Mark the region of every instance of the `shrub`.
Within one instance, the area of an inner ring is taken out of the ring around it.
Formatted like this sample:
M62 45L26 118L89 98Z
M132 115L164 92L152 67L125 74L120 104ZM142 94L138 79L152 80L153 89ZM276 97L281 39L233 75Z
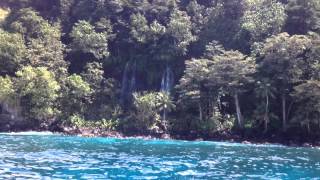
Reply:
M104 119L97 121L92 121L86 120L82 117L80 115L74 114L76 115L72 115L69 119L70 124L75 127L78 128L97 128L107 130L116 130L119 124L119 121L117 120L108 120Z

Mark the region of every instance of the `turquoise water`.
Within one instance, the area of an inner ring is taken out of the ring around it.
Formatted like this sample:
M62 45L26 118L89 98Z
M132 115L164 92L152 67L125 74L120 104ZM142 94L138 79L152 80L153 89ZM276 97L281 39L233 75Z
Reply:
M0 134L0 179L114 179L298 179L302 178L309 179L320 179L320 150L307 148L291 148L274 145L246 145L234 143L174 141L158 140L124 139L67 137L58 135L38 134L29 133L27 134Z

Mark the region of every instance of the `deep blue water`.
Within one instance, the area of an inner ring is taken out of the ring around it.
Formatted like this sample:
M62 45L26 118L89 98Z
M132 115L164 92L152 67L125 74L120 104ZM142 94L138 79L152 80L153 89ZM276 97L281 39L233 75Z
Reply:
M246 145L234 143L206 142L197 142L154 140L128 139L96 138L69 137L57 135L35 134L0 134L0 179L114 179L299 179L303 178L308 179L320 179L320 149L286 147L275 145Z

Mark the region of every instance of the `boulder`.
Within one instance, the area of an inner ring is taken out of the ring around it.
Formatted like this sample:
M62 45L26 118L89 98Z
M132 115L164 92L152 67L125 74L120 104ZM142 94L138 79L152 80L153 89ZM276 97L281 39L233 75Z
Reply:
M313 146L309 143L303 143L302 146L305 147L311 147Z

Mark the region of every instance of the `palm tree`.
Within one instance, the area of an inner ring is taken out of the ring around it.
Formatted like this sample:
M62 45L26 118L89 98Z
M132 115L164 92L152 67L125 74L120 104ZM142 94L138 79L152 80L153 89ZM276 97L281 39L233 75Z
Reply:
M167 113L168 113L175 109L175 105L171 98L169 94L164 92L160 92L159 94L158 92L158 107L160 112L163 112L162 124L163 124L165 130L167 130L168 125L167 120Z

